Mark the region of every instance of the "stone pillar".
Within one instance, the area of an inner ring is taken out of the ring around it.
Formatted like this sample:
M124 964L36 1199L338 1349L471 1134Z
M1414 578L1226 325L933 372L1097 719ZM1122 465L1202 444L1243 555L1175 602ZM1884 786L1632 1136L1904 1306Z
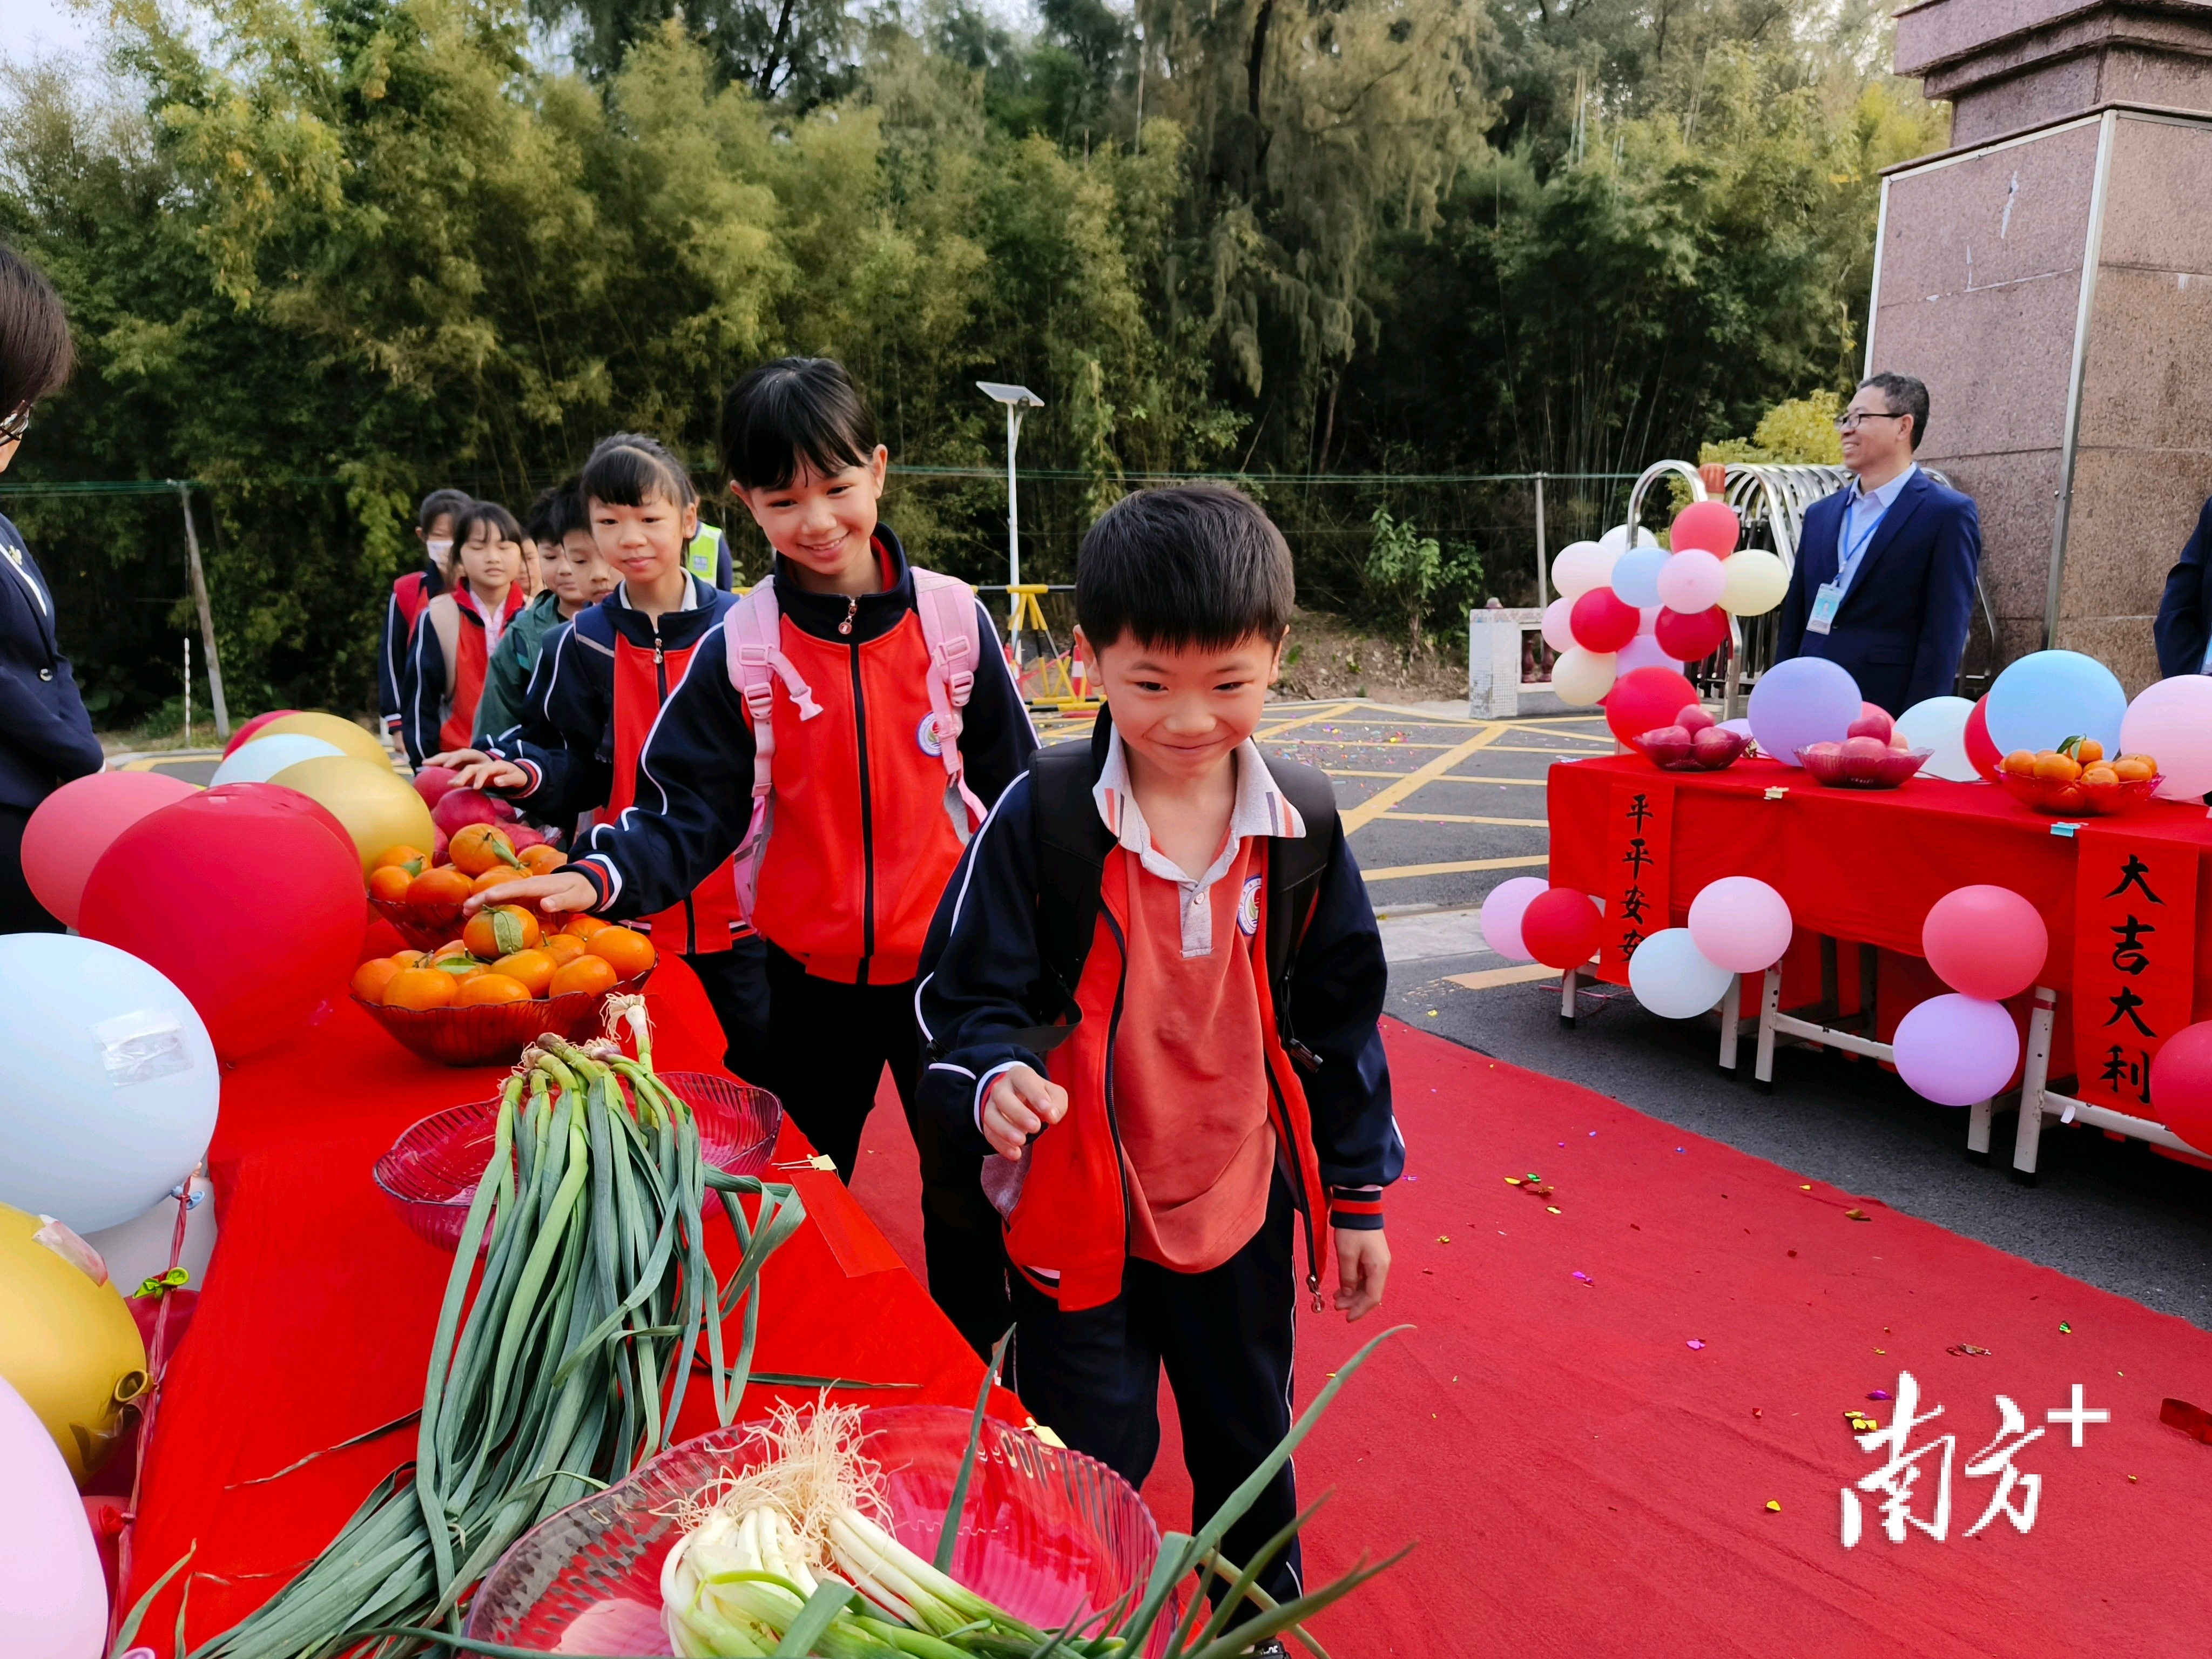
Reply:
M1933 410L1921 456L1978 500L1984 538L1984 581L1997 617L2001 661L2048 645L2087 652L2114 667L2132 692L2158 677L2150 629L2165 577L2212 487L2212 4L2196 0L2079 5L2063 0L1923 0L1896 16L1896 68L1954 104L1953 149L1893 170L1884 180L1867 367L1915 374L1929 384Z

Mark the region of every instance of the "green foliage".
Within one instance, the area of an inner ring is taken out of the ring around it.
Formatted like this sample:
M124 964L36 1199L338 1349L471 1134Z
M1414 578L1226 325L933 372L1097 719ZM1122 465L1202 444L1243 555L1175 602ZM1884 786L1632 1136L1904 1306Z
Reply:
M1802 398L1784 400L1763 415L1749 440L1734 439L1699 446L1698 462L1769 463L1839 465L1842 460L1840 438L1833 424L1844 404L1840 392L1824 387Z
M1884 48L1872 14L1735 0L1522 7L1516 0L1370 0L1285 9L1277 0L1042 0L1035 33L1006 27L968 0L114 0L111 76L0 69L0 232L51 271L71 307L83 368L47 409L8 482L191 477L232 704L368 705L384 594L417 557L410 508L426 489L451 483L519 505L617 426L654 431L691 460L719 514L710 435L720 392L750 363L787 350L839 356L878 407L895 460L885 515L921 559L975 580L1004 580L1003 418L972 382L1018 380L1045 397L1022 431L1024 574L1065 580L1083 527L1142 474L1239 471L1291 538L1304 604L1401 620L1412 638L1499 586L1516 599L1533 582L1532 501L1525 484L1441 486L1402 475L1547 471L1551 545L1601 528L1606 488L1555 475L1630 471L1850 384L1863 331L1880 167L1939 144L1941 117L1869 68ZM67 643L106 719L138 720L176 696L179 634L191 627L176 495L5 497L58 586ZM1817 432L1784 423L1748 441L1773 454L1809 453ZM1335 472L1399 475L1372 489L1310 480ZM739 563L757 576L766 550L741 523Z

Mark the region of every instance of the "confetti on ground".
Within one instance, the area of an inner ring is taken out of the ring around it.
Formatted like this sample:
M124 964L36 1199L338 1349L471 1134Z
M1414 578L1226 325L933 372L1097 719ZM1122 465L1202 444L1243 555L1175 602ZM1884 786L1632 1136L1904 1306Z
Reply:
M1560 1209L1557 1206L1547 1206L1547 1212L1556 1215L1561 1213Z
M1437 1241L1439 1244L1447 1244L1451 1242L1449 1237L1446 1235L1438 1235Z
M2130 1483L2137 1483L2138 1477L2136 1474L2130 1474L2126 1476L2126 1478Z
M1845 1210L1845 1218L1855 1221L1866 1222L1872 1218L1862 1210L1856 1208Z
M1876 1389L1869 1392L1866 1397L1870 1401L1891 1401L1893 1397L1889 1392L1881 1389Z
M1960 1357L1987 1357L1992 1351L1970 1343L1963 1343L1948 1346L1946 1351L1949 1354Z
M1698 1339L1689 1339L1685 1345L1692 1350L1702 1350L1707 1346L1705 1340Z
M1571 1276L1575 1280L1579 1281L1587 1285L1594 1285L1594 1281L1587 1273L1578 1270L1572 1273Z
M1685 1152L1686 1149L1681 1146L1677 1146L1674 1150L1678 1154Z
M1811 1191L1813 1187L1808 1183L1801 1184L1799 1190L1808 1192Z
M2072 1328L2069 1322L2062 1320L2058 1326L2058 1329L2061 1334L2071 1334Z
M1756 1419L1763 1419L1763 1409L1756 1407L1752 1409L1752 1415Z
M1765 1507L1769 1512L1780 1513L1782 1507L1778 1501L1769 1499Z

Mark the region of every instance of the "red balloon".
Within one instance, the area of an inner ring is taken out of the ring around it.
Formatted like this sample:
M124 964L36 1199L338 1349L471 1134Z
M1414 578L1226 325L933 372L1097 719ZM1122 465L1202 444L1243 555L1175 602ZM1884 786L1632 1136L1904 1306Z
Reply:
M2017 994L2035 984L2050 950L2048 931L2040 915L2027 899L2009 889L1988 884L1958 888L1936 902L1923 924L1923 953L1936 974L1955 992L1979 1000L1998 1001Z
M86 884L79 926L84 934L130 952L159 969L182 990L204 1021L219 1056L232 1061L298 1034L319 1003L342 988L356 964L364 934L365 900L359 860L349 842L341 842L297 792L250 785L208 790L152 813L118 836Z
M1703 612L1682 613L1662 608L1654 625L1654 636L1661 650L1669 658L1682 662L1700 662L1720 648L1729 639L1729 618L1727 612L1716 605Z
M200 792L198 787L157 770L94 773L61 786L42 801L26 823L21 843L21 861L25 880L40 903L65 926L77 927L82 894L94 866L119 834L140 818Z
M289 709L276 709L254 716L235 729L224 748L223 755L226 758L252 738L263 726L277 719L303 711Z
M2150 1081L2152 1108L2170 1132L2199 1151L2212 1154L2212 1021L2190 1025L2170 1038L2152 1061Z
M1685 706L1700 701L1696 690L1688 679L1674 670L1654 666L1636 669L1620 677L1601 702L1612 733L1624 744L1649 731L1670 726Z
M1598 947L1602 923L1597 907L1590 896L1573 888L1553 886L1533 900L1523 912L1520 930L1524 948L1538 963L1563 971L1585 964Z
M1706 550L1723 559L1736 550L1741 532L1736 511L1722 501L1708 500L1686 506L1674 520L1669 536L1670 551L1678 552L1694 549Z
M1968 759L1983 779L1993 782L1997 781L2002 757L1988 733L1986 723L1986 694L1973 705L1965 726L1965 747Z
M1620 599L1609 586L1590 589L1574 601L1570 612L1569 629L1577 644L1593 653L1607 653L1617 652L1635 638L1640 629L1641 611Z

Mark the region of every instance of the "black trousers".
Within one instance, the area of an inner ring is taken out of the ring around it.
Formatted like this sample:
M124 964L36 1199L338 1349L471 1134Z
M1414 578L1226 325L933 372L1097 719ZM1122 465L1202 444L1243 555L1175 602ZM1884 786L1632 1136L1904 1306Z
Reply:
M733 1075L757 1086L772 1087L764 1081L770 1015L766 942L755 934L738 938L729 951L687 956L683 959L698 977L721 1027L726 1043L725 1064Z
M1184 1273L1133 1259L1127 1264L1122 1295L1103 1307L1067 1314L1017 1273L1011 1275L1017 1326L1012 1383L1030 1410L1073 1449L1098 1459L1140 1487L1159 1451L1158 1378L1164 1364L1175 1399L1194 1496L1193 1529L1208 1519L1289 1431L1297 1289L1291 1201L1279 1177L1260 1231L1227 1262L1204 1273ZM1223 1540L1222 1552L1241 1565L1297 1515L1294 1472L1287 1463ZM1257 1581L1278 1601L1300 1595L1301 1560L1296 1540Z
M915 1101L921 1050L913 1009L914 983L848 985L809 975L797 959L769 944L766 963L770 1011L764 1079L817 1151L835 1161L841 1177L849 1182L883 1070L888 1064L919 1153L922 1186L923 1232L929 1292L969 1345L984 1356L1012 1322L1000 1217L980 1188L980 1158L957 1150L916 1115Z
M0 805L0 933L33 932L60 933L66 931L64 924L47 912L31 892L21 871L21 845L31 809Z

